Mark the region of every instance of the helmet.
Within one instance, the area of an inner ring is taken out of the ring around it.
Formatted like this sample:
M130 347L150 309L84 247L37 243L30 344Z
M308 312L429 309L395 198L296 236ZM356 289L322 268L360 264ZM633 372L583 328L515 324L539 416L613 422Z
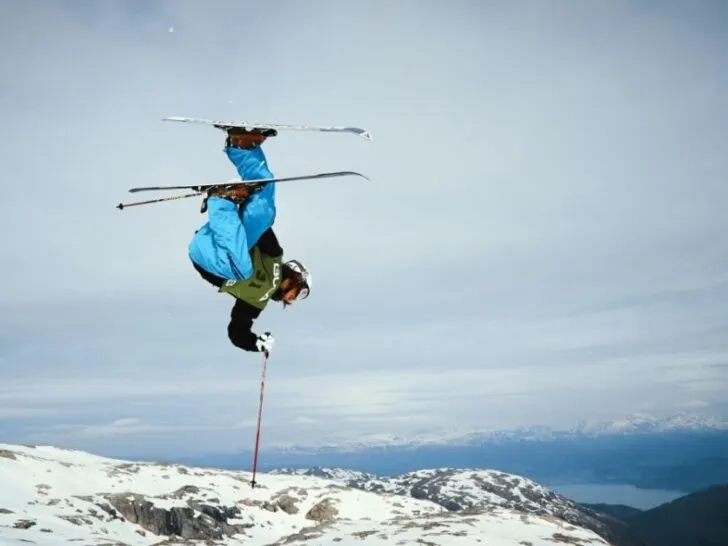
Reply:
M296 299L301 300L307 298L310 292L311 286L311 274L302 263L296 260L289 260L283 265L295 273L299 275L303 284Z

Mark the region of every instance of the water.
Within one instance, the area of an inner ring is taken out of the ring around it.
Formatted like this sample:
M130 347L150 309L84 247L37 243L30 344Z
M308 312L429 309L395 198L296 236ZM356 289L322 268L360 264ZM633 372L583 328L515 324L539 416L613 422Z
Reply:
M597 503L625 505L644 510L652 508L687 494L679 491L652 489L640 489L632 485L624 484L566 484L564 485L550 485L548 488L573 500L580 503Z

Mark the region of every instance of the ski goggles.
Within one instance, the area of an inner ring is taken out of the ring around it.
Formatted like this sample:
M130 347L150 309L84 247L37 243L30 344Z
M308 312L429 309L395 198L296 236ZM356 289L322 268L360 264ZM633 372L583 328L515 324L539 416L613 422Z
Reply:
M298 295L297 294L296 300L302 300L307 298L309 294L309 289L305 285L300 288Z
M290 270L294 272L293 278L294 280L295 286L298 290L298 293L295 299L300 300L307 298L310 292L310 274L300 262L296 260L290 260L285 264Z
M295 288L297 288L298 292L295 299L296 301L305 299L308 297L310 290L308 286L303 279L303 277L296 278L296 283Z

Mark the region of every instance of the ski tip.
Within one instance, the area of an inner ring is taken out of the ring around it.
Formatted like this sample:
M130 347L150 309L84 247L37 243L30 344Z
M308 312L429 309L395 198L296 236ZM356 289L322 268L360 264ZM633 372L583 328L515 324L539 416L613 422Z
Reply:
M368 181L371 181L370 177L367 176L359 172L349 171L347 174L358 176Z
M372 181L369 177L359 172L355 171L339 171L337 172L325 173L324 177L347 176L356 176L364 179L368 181Z

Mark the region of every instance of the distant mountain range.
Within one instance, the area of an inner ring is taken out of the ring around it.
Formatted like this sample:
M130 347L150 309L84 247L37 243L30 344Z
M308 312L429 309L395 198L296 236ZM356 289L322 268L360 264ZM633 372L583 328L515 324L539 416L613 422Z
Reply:
M574 435L580 435L593 436L607 434L645 434L684 431L728 430L728 420L721 419L716 417L683 413L661 418L651 416L643 414L638 414L624 420L608 421L592 423L582 422L570 432Z
M445 431L433 431L426 433L408 436L378 434L374 437L354 440L343 439L314 445L306 444L294 444L276 447L281 451L301 452L324 451L353 451L375 447L416 447L430 445L459 445L463 446L519 440L528 441L546 441L560 439L593 438L618 435L623 436L661 434L673 432L689 432L728 431L728 420L712 416L706 416L688 413L682 413L663 417L657 417L645 414L635 414L625 419L606 421L582 421L572 428L559 428L536 425L507 429L487 429L460 431L456 429Z
M381 476L392 476L424 468L495 468L532 479L551 486L573 484L626 484L645 489L659 489L689 493L715 484L728 483L728 424L718 419L679 415L661 419L645 416L636 416L626 420L591 424L585 423L571 430L562 431L539 427L531 427L510 431L495 431L448 437L437 441L382 442L371 445L365 442L347 445L274 447L263 445L261 459L262 469L324 467L353 469ZM208 454L196 457L178 457L173 460L187 464L197 464L235 469L243 468L251 455L247 452L230 454Z

